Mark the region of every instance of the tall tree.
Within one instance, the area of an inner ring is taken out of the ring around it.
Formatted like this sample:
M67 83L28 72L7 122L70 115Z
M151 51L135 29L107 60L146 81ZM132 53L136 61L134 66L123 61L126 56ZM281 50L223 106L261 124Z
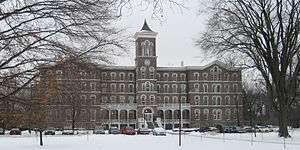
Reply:
M208 22L206 30L197 42L206 52L216 55L238 55L248 59L246 65L254 67L259 70L265 81L268 94L273 102L274 106L279 113L279 136L288 137L289 135L287 128L288 120L288 109L296 97L297 79L300 69L300 43L299 39L300 33L300 0L216 0L210 8L211 12L211 17Z
M106 62L110 60L109 57L123 51L125 47L123 41L126 38L122 38L121 30L114 27L115 23L119 17L119 4L124 1L114 0L109 1L105 0L52 0L0 0L0 22L1 26L0 31L0 86L6 86L1 83L12 78L18 78L23 82L19 82L18 88L10 93L0 92L0 100L3 101L7 97L14 94L24 86L30 83L33 79L38 69L39 64L52 62L57 60L60 56L69 55L74 55L84 57L89 57L101 62ZM6 74L12 70L14 74Z

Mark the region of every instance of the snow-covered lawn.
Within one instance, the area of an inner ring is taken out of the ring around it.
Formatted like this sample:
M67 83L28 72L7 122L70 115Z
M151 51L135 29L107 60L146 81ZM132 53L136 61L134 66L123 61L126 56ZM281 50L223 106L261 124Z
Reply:
M300 150L300 130L290 133L294 137L284 141L282 138L278 138L276 133L257 133L256 137L250 133L240 134L228 134L206 133L192 133L182 136L182 147L178 148L178 135L174 134L169 134L166 136L140 135L129 136L127 135L80 135L69 136L65 135L44 136L44 147L39 147L39 138L33 134L34 135L11 136L7 135L3 136L0 135L0 150L115 150L119 149L142 150L174 150L178 149L183 150L225 150L223 149L233 150Z

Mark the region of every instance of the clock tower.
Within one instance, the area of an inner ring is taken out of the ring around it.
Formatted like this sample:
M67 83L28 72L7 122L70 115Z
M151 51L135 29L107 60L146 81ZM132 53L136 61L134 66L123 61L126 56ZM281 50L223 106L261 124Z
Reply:
M141 30L134 35L136 47L136 57L135 61L136 71L136 90L137 94L136 95L137 103L138 107L137 114L139 114L138 118L139 122L147 122L147 124L152 124L157 114L157 103L156 99L157 95L156 84L157 79L156 78L157 61L156 50L156 39L157 33L151 30L145 20L144 24Z

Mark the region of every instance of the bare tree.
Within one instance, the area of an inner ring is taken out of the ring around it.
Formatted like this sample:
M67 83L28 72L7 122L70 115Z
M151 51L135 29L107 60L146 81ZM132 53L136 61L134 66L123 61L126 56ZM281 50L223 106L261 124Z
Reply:
M67 0L0 0L0 50L1 54L0 65L0 75L1 83L12 78L20 78L19 88L9 93L0 92L0 99L3 100L10 95L14 94L24 86L28 85L33 79L38 69L39 64L53 62L65 55L73 55L92 58L100 62L110 62L110 56L123 52L125 48L123 41L125 39L121 33L123 31L114 27L114 23L119 17L118 9L120 1L114 0L110 1L104 0L100 0L96 1L92 0ZM14 74L6 74L14 69Z
M300 0L245 0L219 0L214 2L214 5L210 9L212 13L207 26L207 30L197 42L205 51L215 55L224 55L228 54L248 58L246 65L258 69L265 81L268 94L273 102L276 109L279 113L279 125L280 129L279 136L287 137L289 136L287 128L288 121L287 119L288 109L295 99L296 93L296 83L300 68L299 54L300 46L299 38L300 26Z

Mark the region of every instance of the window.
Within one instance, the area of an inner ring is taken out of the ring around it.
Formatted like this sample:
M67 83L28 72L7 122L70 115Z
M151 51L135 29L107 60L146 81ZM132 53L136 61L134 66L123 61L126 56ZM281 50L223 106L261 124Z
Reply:
M221 105L221 97L219 96L213 96L212 99L212 105Z
M154 95L150 95L150 104L154 104L155 98L155 96Z
M200 73L196 72L192 75L194 76L194 80L199 80L199 74Z
M186 91L186 85L185 84L181 84L180 87L180 93L185 93Z
M203 84L203 92L206 93L208 92L208 84Z
M120 96L120 103L125 103L125 96Z
M208 96L204 96L203 99L203 105L208 105Z
M147 81L148 82L143 83L142 87L143 85L142 89L143 87L143 91L153 91L154 89L154 85L151 83Z
M194 88L195 92L199 92L200 91L200 87L199 83L195 83L194 86Z
M147 96L143 95L141 97L141 104L145 105L146 103L146 97Z
M224 75L224 79L225 81L229 81L230 79L229 80L230 77L228 73L225 73Z
M82 88L82 90L86 90L87 86L87 83L86 82L82 82L81 84Z
M230 120L231 114L231 110L230 109L226 109L225 113L226 117L226 120Z
M164 88L164 93L169 93L169 85L165 84L163 88Z
M214 66L210 71L212 75L214 81L215 80L220 80L221 78L221 74L222 70L217 66Z
M164 98L164 103L170 103L169 98L170 97L166 96Z
M95 121L96 119L96 111L97 110L93 109L91 110L90 111L90 121Z
M121 81L125 80L125 73L121 72L119 75L120 80L123 80Z
M134 85L133 84L129 84L129 92L132 93L134 92Z
M129 74L129 79L130 81L134 81L134 74L132 73Z
M200 96L196 95L195 97L194 95L194 99L195 105L200 105Z
M102 103L109 103L108 98L107 96L103 96L102 99Z
M141 74L141 78L146 78L146 68L144 66L140 68Z
M172 74L172 79L173 81L177 81L177 74L175 73Z
M101 86L102 92L107 92L107 84L106 83L102 83Z
M110 86L111 92L116 92L116 84L114 83L113 82Z
M173 96L172 99L173 104L174 103L178 103L179 101L178 102L178 97L177 96Z
M224 87L225 92L229 93L229 85L227 84L225 84Z
M213 84L212 87L212 89L214 93L218 93L221 92L221 85L219 84Z
M213 119L216 120L221 120L222 118L222 110L218 109L214 109L213 112Z
M153 44L153 43L148 40L145 41L141 43L142 48L143 56L151 56L151 54L150 54L152 50Z
M185 81L186 79L186 75L182 73L181 75L180 73L180 79L181 81Z
M85 95L81 95L81 104L84 105L86 104L87 96Z
M230 98L231 97L227 96L225 98L225 105L230 105Z
M163 76L164 80L167 81L168 81L169 75L168 73L164 73Z
M238 85L237 84L233 84L233 92L238 92Z
M90 87L92 91L96 91L96 83L92 82L94 83L90 83Z
M186 103L186 98L187 97L183 96L181 98L181 103Z
M160 81L161 80L161 76L158 72L156 75L157 80Z
M154 67L149 67L150 78L153 79L154 79L154 74L155 70Z
M195 109L194 111L195 117L196 120L200 120L200 110L199 109Z
M204 120L208 120L209 118L209 110L208 109L204 109L203 112L204 116Z
M113 72L109 75L111 75L111 80L116 80L116 74L117 73Z
M125 84L120 84L120 92L125 92Z
M106 72L102 72L101 75L101 77L103 81L107 80L107 73Z
M172 86L172 91L173 93L177 93L177 86L178 85L174 84Z
M161 88L159 84L157 84L157 88L156 89L158 93L161 93Z
M237 81L238 79L238 74L237 73L233 73L232 75L232 79L233 81Z
M94 95L90 95L90 101L91 99L90 103L91 101L91 105L95 105L96 103L96 95L92 94Z
M203 80L207 80L208 78L208 74L206 73L202 73Z
M129 96L128 99L130 101L128 102L132 104L136 102L135 101L133 96Z
M112 103L116 103L116 96L110 96L110 102Z

